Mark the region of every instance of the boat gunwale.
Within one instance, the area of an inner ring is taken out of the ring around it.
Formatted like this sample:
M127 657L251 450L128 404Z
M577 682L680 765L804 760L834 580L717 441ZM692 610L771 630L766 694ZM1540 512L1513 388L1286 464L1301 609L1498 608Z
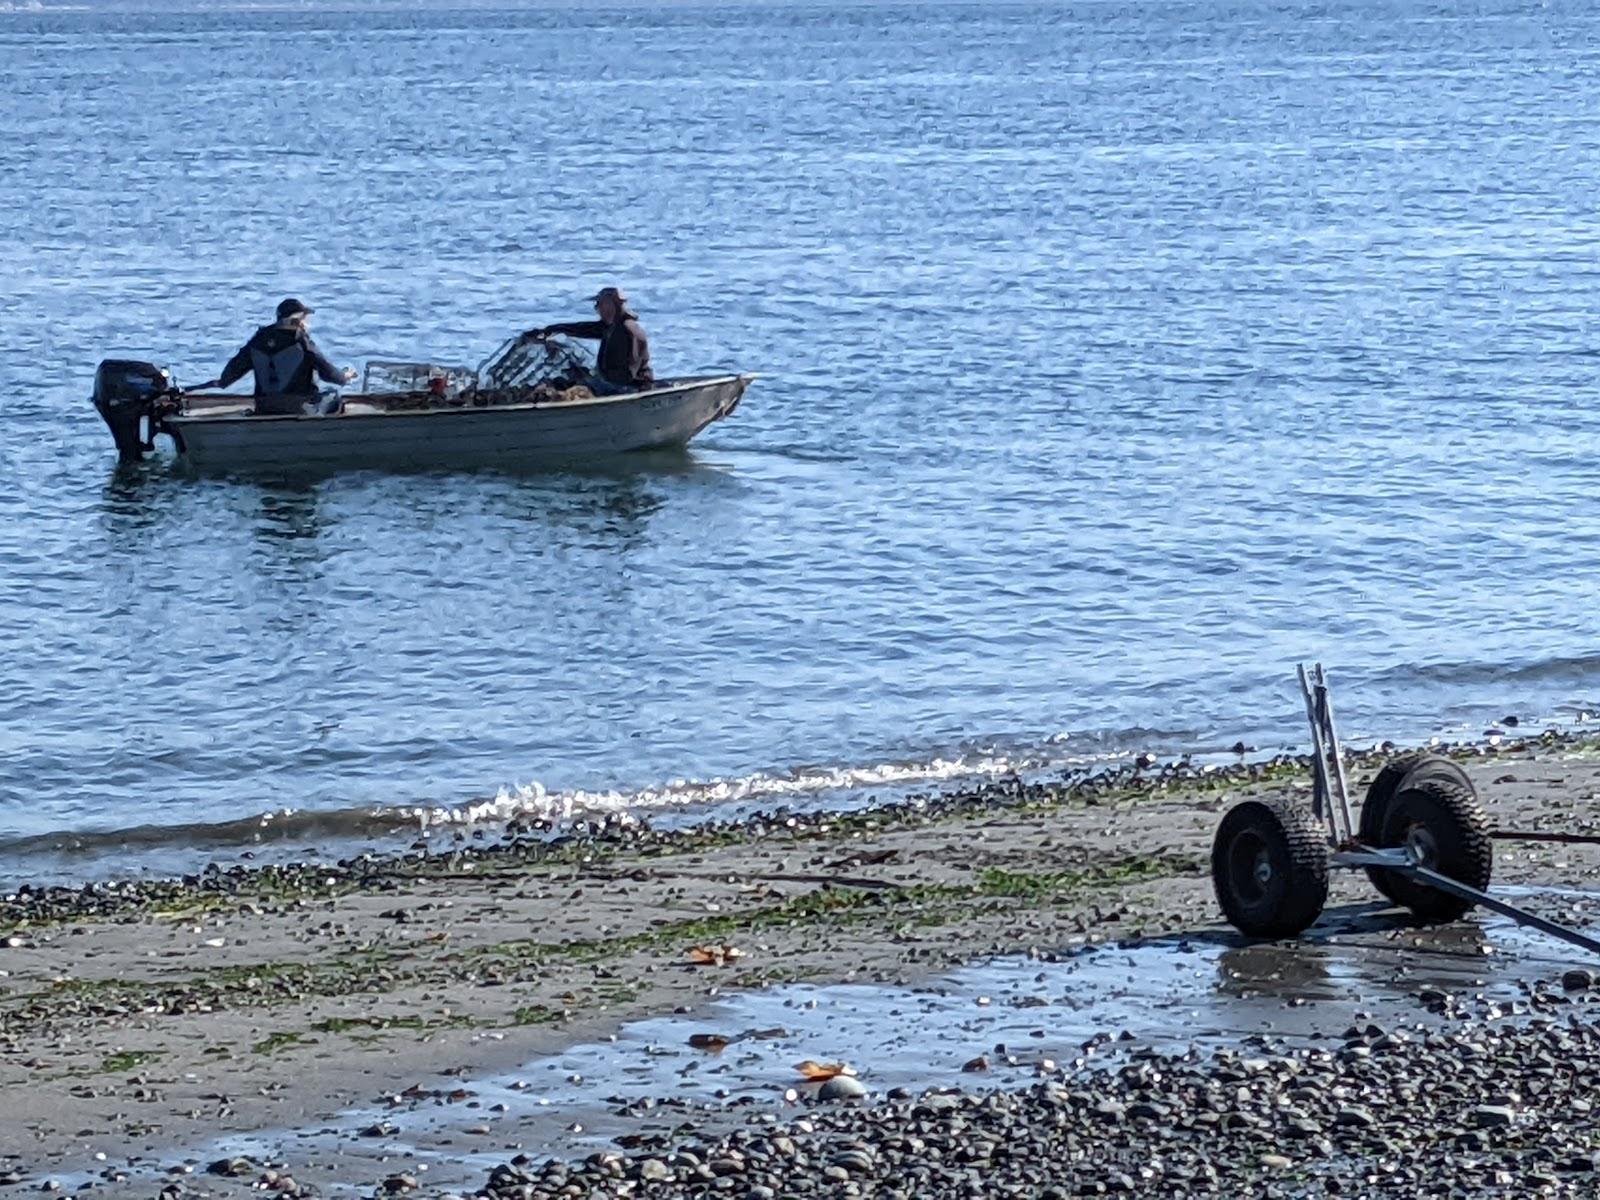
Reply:
M644 391L619 393L567 401L544 402L530 401L509 404L465 405L432 408L315 414L296 413L274 414L234 413L211 415L187 413L173 414L164 418L165 423L179 428L200 425L247 423L253 426L276 422L326 422L329 418L358 420L363 419L505 414L519 412L568 411L617 405L729 383L740 383L746 386L759 377L754 373L739 373L715 376L693 377L686 381ZM348 401L360 403L363 393L348 396ZM229 397L247 405L252 397ZM222 397L226 393L195 393L199 395Z

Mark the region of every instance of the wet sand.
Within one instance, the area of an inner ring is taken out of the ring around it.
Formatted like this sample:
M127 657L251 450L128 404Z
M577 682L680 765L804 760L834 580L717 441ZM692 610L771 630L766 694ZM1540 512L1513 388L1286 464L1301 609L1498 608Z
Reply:
M1474 996L1503 1006L1581 962L1579 954L1483 917L1426 932L1380 910L1365 877L1343 873L1314 936L1295 946L1243 948L1218 921L1206 864L1221 810L1247 795L1310 790L1304 770L1281 763L1218 770L1156 769L1067 785L1009 783L873 813L796 818L670 834L618 828L552 842L531 836L328 867L221 872L174 885L26 893L0 907L0 1179L34 1188L52 1178L95 1195L153 1195L166 1182L188 1194L247 1194L274 1161L301 1186L365 1194L405 1172L424 1186L472 1190L511 1155L584 1154L605 1141L691 1124L713 1129L798 1087L791 1057L850 1058L868 1089L1015 1086L1085 1059L1084 1042L1127 1034L1140 1045L1332 1036L1381 1003L1426 1015L1422 992ZM1474 748L1464 761L1497 828L1595 832L1600 756L1592 747L1532 741ZM1550 915L1588 921L1600 847L1498 842L1495 884L1530 886L1523 899ZM748 1036L713 1058L685 1047L693 1032ZM737 951L709 964L690 961L695 946ZM233 1177L206 1168L243 1157ZM894 989L838 993L843 983Z

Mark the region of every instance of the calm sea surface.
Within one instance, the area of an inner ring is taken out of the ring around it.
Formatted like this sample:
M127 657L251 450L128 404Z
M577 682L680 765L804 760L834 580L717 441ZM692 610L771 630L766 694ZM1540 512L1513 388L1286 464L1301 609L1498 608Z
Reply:
M0 6L0 858L7 872L106 870L104 856L45 854L36 838L139 830L139 852L234 855L248 819L284 810L308 846L375 809L635 805L775 799L1140 749L1174 752L1303 743L1293 663L1323 657L1350 737L1413 737L1600 708L1597 350L1600 283L1600 14L1585 0L1150 3L132 5ZM123 472L87 399L95 362L113 353L158 359L190 383L210 376L283 294L312 302L322 345L341 363L393 357L476 363L516 328L586 314L585 297L606 282L633 293L664 374L727 366L763 373L739 411L681 456L565 473L198 480L167 462Z

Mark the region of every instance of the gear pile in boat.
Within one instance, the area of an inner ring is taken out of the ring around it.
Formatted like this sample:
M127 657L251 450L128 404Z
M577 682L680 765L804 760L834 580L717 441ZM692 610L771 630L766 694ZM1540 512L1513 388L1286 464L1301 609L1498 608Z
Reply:
M478 368L417 362L374 361L367 364L360 398L393 409L420 409L449 406L478 406L533 403L554 403L590 398L595 394L594 377L583 348L563 337L531 338L524 334L505 343Z

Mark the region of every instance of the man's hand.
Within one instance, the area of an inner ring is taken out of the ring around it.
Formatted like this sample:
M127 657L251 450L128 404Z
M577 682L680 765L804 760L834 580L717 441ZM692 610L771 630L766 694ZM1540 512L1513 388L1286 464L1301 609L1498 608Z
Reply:
M540 341L544 340L549 336L547 328L541 327L528 330L521 335L519 341Z
M343 372L343 381L346 383L354 382L358 376L358 372L353 368L346 368Z

